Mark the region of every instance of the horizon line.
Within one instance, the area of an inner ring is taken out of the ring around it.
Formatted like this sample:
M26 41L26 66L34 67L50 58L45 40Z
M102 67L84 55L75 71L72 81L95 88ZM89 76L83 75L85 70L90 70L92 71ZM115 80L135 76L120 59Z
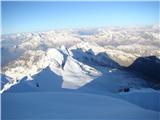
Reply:
M3 33L3 31L1 28L1 34L2 32L1 36L6 35L20 34L29 33L34 33L47 32L57 30L66 30L73 29L71 30L82 29L93 29L104 28L108 28L106 27L111 28L116 28L114 27L121 28L138 28L149 27L158 26L156 27L160 26L160 24L149 24L147 25L111 25L97 26L92 26L78 27L71 27L57 28L52 28L44 30L37 30L29 31L19 32L7 33Z

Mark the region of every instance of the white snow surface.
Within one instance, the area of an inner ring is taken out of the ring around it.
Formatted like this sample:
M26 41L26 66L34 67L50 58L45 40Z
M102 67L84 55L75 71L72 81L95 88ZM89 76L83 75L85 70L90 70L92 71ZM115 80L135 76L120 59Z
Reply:
M15 94L13 93L3 94L2 99L2 118L5 119L15 119L17 120L22 119L20 120L26 119L30 120L37 119L43 120L52 119L109 119L113 120L118 119L128 120L132 119L137 120L158 120L160 116L159 112L143 109L139 107L132 104L126 102L122 100L113 98L108 96L97 95L81 93L71 93L51 92L43 93L45 92L39 93L34 93L30 92L32 93L21 93Z
M37 120L70 119L106 119L113 120L117 119L128 120L160 120L160 91L151 89L147 82L143 78L124 70L120 69L121 66L128 66L132 64L137 57L155 55L158 59L160 56L160 41L158 36L159 26L146 26L141 28L135 27L125 28L109 27L111 28L81 29L72 29L56 30L45 32L25 33L21 33L10 35L2 35L2 60L1 81L2 113L2 119L7 120ZM128 93L123 91L128 88Z

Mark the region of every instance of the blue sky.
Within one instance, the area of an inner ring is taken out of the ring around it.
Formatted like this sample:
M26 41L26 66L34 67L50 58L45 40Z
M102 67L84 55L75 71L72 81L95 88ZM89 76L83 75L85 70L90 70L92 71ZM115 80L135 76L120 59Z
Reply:
M157 2L101 2L47 2L43 2L45 1L37 2L30 1L23 2L19 2L3 1L2 4L2 33L5 34L21 32L43 31L52 29L63 28L75 28L88 27L111 26L123 26L132 25L130 26L137 25L147 25L158 24L159 20L159 3Z

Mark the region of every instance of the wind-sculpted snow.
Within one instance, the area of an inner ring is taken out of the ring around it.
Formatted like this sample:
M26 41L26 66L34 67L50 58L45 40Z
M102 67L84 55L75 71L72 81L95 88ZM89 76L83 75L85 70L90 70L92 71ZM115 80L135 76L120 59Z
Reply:
M64 67L64 72L62 74L64 80L63 84L63 88L69 88L76 89L82 86L83 86L89 82L90 82L100 75L100 73L93 68L88 66L81 63L76 60L75 61L72 57L68 56L66 63Z

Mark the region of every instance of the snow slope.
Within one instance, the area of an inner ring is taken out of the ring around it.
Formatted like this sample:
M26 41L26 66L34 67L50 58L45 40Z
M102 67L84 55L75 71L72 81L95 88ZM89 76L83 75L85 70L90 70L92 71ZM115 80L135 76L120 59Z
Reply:
M44 69L39 73L33 76L32 75L32 80L31 80L26 77L23 78L20 82L13 86L8 90L5 92L23 92L21 93L26 92L35 92L42 91L40 92L51 91L62 90L62 77L52 72L50 68L48 67Z
M73 93L50 92L44 93L45 92L41 92L37 93L23 93L13 94L15 93L2 94L2 119L13 119L18 120L29 119L27 120L36 119L42 120L53 119L108 119L112 120L119 119L128 120L132 119L141 120L159 120L160 116L159 112L152 111L143 109L132 104L125 102L121 100L106 96L96 95L87 94Z
M142 89L140 90L132 90L131 92L127 93L120 93L120 97L121 97L125 100L131 103L139 106L143 108L148 109L155 111L160 111L160 91L156 91L152 89Z

